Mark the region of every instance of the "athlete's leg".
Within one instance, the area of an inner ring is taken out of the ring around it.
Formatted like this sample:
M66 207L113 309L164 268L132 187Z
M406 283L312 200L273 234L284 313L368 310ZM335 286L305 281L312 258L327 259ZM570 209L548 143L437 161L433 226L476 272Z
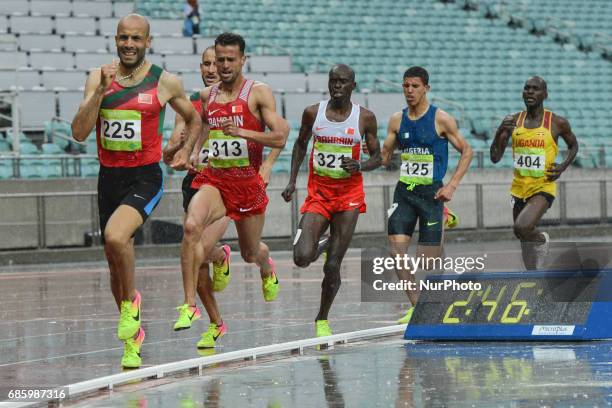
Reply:
M524 208L520 211L513 210L514 226L514 234L522 241L536 242L542 243L546 240L541 232L537 231L536 226L549 207L549 203L543 195L535 195L528 200Z
M514 228L514 232L516 236L521 242L522 256L526 269L532 270L537 268L538 255L536 245L546 243L546 237L536 229L537 224L549 207L549 203L543 195L535 195L529 199L524 207L517 205L513 208Z
M390 255L394 258L398 256L402 257L408 253L408 249L411 243L411 235L395 234L388 237L390 248ZM410 269L400 268L396 268L396 273L399 280L415 282L415 277ZM417 293L406 289L406 294L412 305L415 305L418 297Z
M225 257L225 253L222 248L216 245L222 238L226 231L230 221L230 217L223 217L217 220L210 225L206 227L202 235L201 242L204 249L204 253L208 254L208 258L203 261L206 262L223 262Z
M322 285L320 308L319 312L315 320L327 320L328 314L334 299L340 287L341 283L340 269L342 261L351 241L359 215L359 208L351 211L346 211L339 213L333 214L330 224L330 234L328 254L327 259L324 265L324 277Z
M205 263L200 266L197 287L197 292L209 317L211 323L214 323L220 326L222 322L220 314L212 288L212 281L209 274L209 265Z
M238 235L240 249L243 260L248 263L255 263L260 269L261 278L269 277L272 273L272 267L269 262L269 249L266 244L261 241L261 235L265 219L265 214L256 214L258 215L249 216L235 222Z
M116 301L119 294L119 302L127 300L131 300L135 297L134 278L135 261L133 241L132 237L137 229L143 224L143 219L140 213L133 207L126 205L120 205L112 214L104 230L104 246L111 274L111 282L121 282L112 286L114 296Z
M195 295L199 270L203 261L208 258L209 253L206 253L201 243L202 234L205 228L225 215L226 210L218 189L209 185L204 185L200 189L193 197L189 205L187 214L184 223L184 232L181 249L181 265L183 280L183 285L185 294L184 299L184 304L191 305L195 305Z
M293 257L295 265L302 267L306 267L317 258L319 239L321 235L327 228L329 221L325 217L320 214L311 212L305 212L300 221L293 248Z

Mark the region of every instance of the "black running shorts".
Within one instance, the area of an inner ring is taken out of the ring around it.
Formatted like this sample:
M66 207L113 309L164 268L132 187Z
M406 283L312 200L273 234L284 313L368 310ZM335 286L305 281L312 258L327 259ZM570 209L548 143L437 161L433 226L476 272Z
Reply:
M100 224L102 235L111 216L120 205L127 205L137 210L142 215L143 223L157 206L163 194L163 174L158 162L144 166L131 168L121 167L116 168L100 166L98 182L98 201Z
M443 212L444 202L434 199L436 192L443 186L442 182L435 182L430 185L416 185L412 190L408 190L408 185L402 182L398 182L395 189L392 207L388 211L389 216L388 223L388 235L403 235L412 236L416 226L417 218L419 221L419 245L434 246L440 245L442 237L443 225Z

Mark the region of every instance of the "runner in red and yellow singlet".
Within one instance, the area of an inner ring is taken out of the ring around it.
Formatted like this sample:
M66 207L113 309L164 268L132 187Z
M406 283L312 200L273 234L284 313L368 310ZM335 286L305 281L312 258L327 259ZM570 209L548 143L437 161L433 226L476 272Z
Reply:
M269 174L270 168L262 163L262 147L283 148L289 132L288 124L277 114L274 97L268 85L248 80L242 76L242 69L246 60L244 39L237 34L223 33L215 39L216 64L222 82L201 91L209 151L208 167L196 176L192 187L200 189L192 199L184 224L184 235L181 253L181 266L184 274L195 275L200 261L195 253L204 228L226 215L235 221L242 256L245 261L259 265L262 281L262 288L266 302L274 300L278 293L278 282L268 248L260 239L268 200L265 189L266 184L260 173ZM195 298L195 293L186 294L187 299ZM206 252L201 259L206 259L210 256ZM190 287L185 287L186 292L195 290Z
M190 169L189 156L201 131L201 120L185 96L180 80L146 60L146 51L151 45L149 22L142 16L131 14L119 20L115 40L120 63L113 62L91 72L86 82L84 98L72 123L73 137L79 141L84 141L95 125L100 163L100 170L98 182L98 201L101 230L103 234L105 252L110 269L111 289L120 312L117 335L125 344L122 366L130 369L141 365L140 348L144 338L144 331L141 326L140 294L134 287L134 258L133 235L156 207L163 193L163 178L159 162L162 156L161 147L164 111L166 103L185 118L187 137L183 148L174 152L169 159L174 169Z

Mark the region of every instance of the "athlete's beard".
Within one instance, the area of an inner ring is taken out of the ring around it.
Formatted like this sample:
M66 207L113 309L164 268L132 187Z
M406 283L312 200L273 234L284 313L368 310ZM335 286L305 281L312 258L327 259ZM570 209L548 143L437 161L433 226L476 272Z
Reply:
M351 93L348 94L343 96L339 98L330 97L330 105L336 108L339 108L350 105L351 95Z
M143 52L141 55L137 50L137 54L138 58L134 63L129 64L122 60L120 55L120 60L121 64L124 68L131 69L138 67L142 63L146 56L146 53Z

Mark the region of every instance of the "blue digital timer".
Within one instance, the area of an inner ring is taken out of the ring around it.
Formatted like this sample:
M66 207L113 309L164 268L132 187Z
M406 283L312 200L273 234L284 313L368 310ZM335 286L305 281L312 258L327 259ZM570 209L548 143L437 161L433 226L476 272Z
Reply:
M612 335L612 270L607 270L593 271L558 271L512 272L457 275L438 275L428 277L429 283L421 293L410 322L405 333L405 339L424 340L548 340L560 341L611 339Z

